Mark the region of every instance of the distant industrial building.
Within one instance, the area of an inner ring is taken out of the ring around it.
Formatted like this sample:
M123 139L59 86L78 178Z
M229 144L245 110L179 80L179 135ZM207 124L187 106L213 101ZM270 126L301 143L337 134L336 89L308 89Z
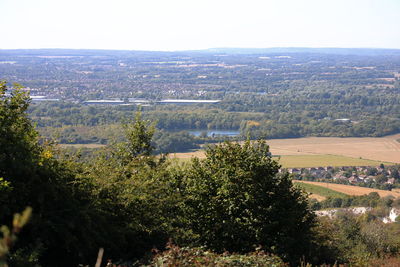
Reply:
M51 102L60 101L60 99L50 98L46 98L46 96L42 96L38 95L36 96L32 95L34 96L30 96L30 100L31 98L32 103L39 102Z
M347 118L342 118L340 119L335 119L335 121L344 122L351 122L351 120Z
M101 100L92 100L84 101L84 104L95 105L120 105L126 103L122 100L107 100L103 99Z
M214 104L220 102L220 100L198 100L180 99L165 99L167 100L156 101L157 104L194 104Z
M112 99L108 100L104 99L100 100L90 100L82 102L85 104L110 105L149 105L153 103L154 104L174 104L178 105L197 104L214 104L220 102L220 100L201 100L179 99L168 99L157 101L152 101L144 99L129 98L127 101L122 100L118 100Z
M146 105L150 104L150 101L145 99L139 98L130 98L129 97L128 102L131 103L139 105L145 104Z

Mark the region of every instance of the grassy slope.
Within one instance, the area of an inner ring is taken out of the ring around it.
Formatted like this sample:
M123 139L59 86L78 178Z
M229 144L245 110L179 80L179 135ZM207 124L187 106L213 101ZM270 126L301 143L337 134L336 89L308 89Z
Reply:
M325 197L344 197L347 195L346 194L324 187L323 187L316 185L303 183L299 181L294 181L296 186L298 186L304 189L306 192L314 194Z
M392 196L397 197L395 198L400 197L400 193L396 190L389 191L385 190L381 190L372 188L363 187L351 185L347 185L331 183L316 182L306 181L302 181L302 183L307 184L313 185L330 189L344 194L351 195L364 195L368 194L372 192L377 192L381 197Z

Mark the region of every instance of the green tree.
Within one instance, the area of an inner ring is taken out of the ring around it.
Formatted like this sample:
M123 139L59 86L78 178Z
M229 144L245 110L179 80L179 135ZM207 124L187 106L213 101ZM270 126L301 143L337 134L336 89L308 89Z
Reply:
M294 187L288 174L278 174L279 164L271 158L268 145L263 141L252 142L248 141L242 144L228 142L207 149L205 160L194 159L191 168L187 170L185 182L185 212L190 228L197 237L199 243L220 252L226 250L233 252L249 252L261 245L263 249L275 253L292 262L298 261L303 255L307 257L310 247L311 229L314 224L315 217L309 209L306 195L299 189Z
M148 121L143 121L141 117L141 113L140 111L136 113L135 118L133 122L124 124L124 128L125 132L126 142L121 144L125 147L125 155L129 159L133 159L140 156L150 156L154 149L153 145L151 143L154 133L154 126Z
M0 82L0 177L2 177L0 188L0 221L5 222L17 211L29 206L33 208L34 212L31 222L21 234L21 238L10 254L10 266L37 266L37 259L45 266L73 266L95 256L101 240L97 233L105 229L96 223L99 216L94 208L93 202L90 198L90 183L75 178L79 170L74 167L71 162L58 159L54 156L56 152L52 146L39 144L38 135L26 113L29 103L29 96L20 90L18 86L6 96L7 89L6 82Z
M6 95L6 84L2 81L0 89L0 175L0 222L7 221L16 210L20 210L29 204L35 212L31 222L21 234L21 238L11 252L9 259L10 266L37 266L38 262L45 266L76 266L81 263L86 264L93 260L99 247L106 248L106 256L114 259L140 257L154 246L163 248L171 232L170 221L176 217L176 204L180 197L176 197L174 183L170 178L164 158L152 155L151 141L153 133L151 125L141 119L138 113L133 123L125 126L127 141L111 147L92 164L78 163L62 154L58 154L53 146L39 144L38 135L25 112L29 104L29 96L18 90L13 90L10 95Z
M104 247L110 258L123 258L127 259L140 258L154 247L163 249L173 231L172 223L180 216L177 214L180 198L175 186L174 177L170 175L166 158L162 155L157 156L152 154L154 148L151 144L154 130L150 122L141 120L141 114L137 113L134 121L125 125L125 141L109 147L105 150L92 162L86 167L87 177L94 185L91 198L97 200L97 208L103 216L101 220L105 223L109 223L110 240L105 240Z

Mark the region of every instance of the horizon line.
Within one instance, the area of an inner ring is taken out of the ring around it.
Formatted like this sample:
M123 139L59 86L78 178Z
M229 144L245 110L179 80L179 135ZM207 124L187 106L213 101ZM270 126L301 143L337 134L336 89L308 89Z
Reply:
M160 50L130 49L108 48L64 48L58 47L26 48L0 48L0 51L9 50L87 50L110 51L127 51L150 52L189 52L213 50L220 50L237 49L250 50L273 49L343 49L366 50L400 50L400 48L375 47L336 47L332 46L322 47L295 46L285 46L263 47L231 47L214 47L194 49Z

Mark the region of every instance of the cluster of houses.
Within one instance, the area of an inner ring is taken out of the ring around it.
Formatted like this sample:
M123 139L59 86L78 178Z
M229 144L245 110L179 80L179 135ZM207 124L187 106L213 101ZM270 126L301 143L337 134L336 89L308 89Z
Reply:
M379 167L363 166L359 166L355 167L351 166L335 167L330 166L324 167L296 168L283 169L280 171L288 171L295 179L314 180L324 180L328 179L336 183L347 183L352 184L369 183L388 184L392 185L397 183L400 179L399 173L400 171L400 165L385 167L382 163Z

